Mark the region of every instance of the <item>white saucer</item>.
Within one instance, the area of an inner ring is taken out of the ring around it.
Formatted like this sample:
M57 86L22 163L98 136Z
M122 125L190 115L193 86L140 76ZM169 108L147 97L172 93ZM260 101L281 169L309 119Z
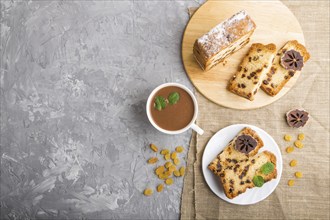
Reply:
M217 196L226 201L230 203L242 205L247 205L254 204L263 200L269 196L273 192L277 186L280 180L282 172L282 158L280 150L278 146L272 137L268 133L261 129L257 127L251 125L243 124L236 124L224 128L217 132L209 141L206 146L203 154L202 163L202 168L205 180L210 188ZM210 171L207 167L210 163L244 127L249 127L257 132L263 141L265 145L258 151L261 152L267 150L271 152L276 156L277 160L277 178L266 183L260 188L256 187L249 189L244 193L232 199L227 198L220 183L219 178Z

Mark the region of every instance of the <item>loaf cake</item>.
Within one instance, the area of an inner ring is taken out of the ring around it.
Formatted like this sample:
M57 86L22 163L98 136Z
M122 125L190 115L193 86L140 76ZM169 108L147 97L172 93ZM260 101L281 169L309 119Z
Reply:
M217 64L222 61L228 56L241 48L249 42L250 37L253 33L256 27L255 23L248 14L244 11L240 11L234 15L230 18L224 21L216 26L207 33L201 37L196 40L193 47L193 53L195 58L202 69L206 71L210 69Z
M242 61L238 69L238 72L234 74L228 85L228 90L234 93L252 101L255 95L258 91L262 82L268 73L272 62L276 54L276 45L272 44L264 45L259 43L255 43L251 45L251 46L247 54Z
M262 140L256 132L250 128L246 127L240 131L229 143L222 152L220 152L214 160L209 164L208 168L216 175L220 176L225 168L229 166L234 166L236 163L241 162L248 160L249 156L254 156L258 151L264 145ZM252 147L248 146L247 145L248 149L244 149L244 142L251 142Z
M286 83L298 72L300 72L303 66L309 59L310 55L304 46L297 41L293 40L287 42L277 53L267 76L263 81L261 87L268 95L274 96L279 93Z
M225 194L228 198L232 199L240 194L245 192L248 188L252 188L256 186L261 187L264 182L267 182L277 177L276 163L276 159L275 155L268 151L264 151L254 156L249 158L247 161L241 162L231 166L227 166L220 177L220 180L223 186Z

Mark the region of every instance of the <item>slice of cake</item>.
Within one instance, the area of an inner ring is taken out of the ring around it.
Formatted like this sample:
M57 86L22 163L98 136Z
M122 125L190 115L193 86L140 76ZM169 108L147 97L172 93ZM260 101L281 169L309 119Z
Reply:
M277 177L276 162L276 156L270 152L265 151L251 157L246 161L238 163L235 165L226 167L220 177L220 180L223 186L225 194L228 198L232 199L240 194L245 192L248 188L252 188L256 186L261 187L264 183L276 178Z
M272 44L264 45L259 43L251 44L249 51L242 61L239 67L238 71L232 78L229 82L228 86L228 90L234 93L252 101L266 75L269 71L272 62L276 54L276 45Z
M218 156L209 164L208 168L215 174L219 176L222 176L223 171L226 167L230 166L234 166L238 163L245 161L247 161L249 156L254 156L258 151L264 145L263 142L257 133L250 128L246 127L241 130L233 140L231 140L224 150L218 154Z
M279 93L284 86L296 73L300 71L304 65L309 59L310 55L304 46L297 41L293 40L287 42L277 53L267 76L263 81L261 87L268 95L274 96Z
M201 37L196 40L194 44L193 51L194 56L202 69L206 71L210 69L217 64L222 61L228 56L241 48L249 42L249 38L253 33L256 27L255 23L245 11L240 11L234 15L230 18L224 21L216 26L207 33Z

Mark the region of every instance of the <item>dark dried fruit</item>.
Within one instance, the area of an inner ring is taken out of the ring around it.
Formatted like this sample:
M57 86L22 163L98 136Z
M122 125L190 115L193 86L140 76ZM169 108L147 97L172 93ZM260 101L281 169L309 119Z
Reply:
M219 170L223 169L222 168L220 161L218 161L217 165L217 169Z
M248 154L250 151L254 150L257 145L257 141L252 137L249 135L245 135L245 134L237 137L235 144L236 144L235 148L242 153Z
M285 52L281 59L281 64L286 70L290 70L299 71L301 70L304 64L303 62L303 58L299 52L294 50L290 50Z
M303 110L295 109L290 111L286 114L286 118L287 122L290 127L294 127L296 128L303 127L307 122L309 118L309 113Z

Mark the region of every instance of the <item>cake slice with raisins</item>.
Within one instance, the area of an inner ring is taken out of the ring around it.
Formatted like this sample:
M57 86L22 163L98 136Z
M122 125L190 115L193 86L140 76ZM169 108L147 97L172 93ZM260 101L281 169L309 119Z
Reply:
M262 140L256 132L250 128L246 127L240 131L229 143L222 152L220 152L214 160L209 164L208 168L216 175L221 176L224 169L228 166L234 166L238 163L248 161L249 156L254 156L264 144Z
M251 45L251 46L247 54L242 61L239 67L238 72L234 74L228 85L228 90L236 94L252 101L255 95L258 91L263 80L265 79L266 75L269 71L272 62L276 54L276 45L272 44L264 45L259 43L255 43Z
M274 96L279 93L286 83L298 72L300 72L304 65L309 59L310 55L304 45L300 44L297 40L293 40L287 42L277 53L269 71L266 78L263 81L261 87L268 95Z
M248 14L244 11L240 11L231 17L217 25L208 32L196 40L193 47L193 54L197 62L203 70L207 71L216 65L221 62L228 56L245 46L249 42L250 38L254 31L256 27L255 23Z
M254 156L249 157L247 161L244 161L232 166L228 166L224 169L220 178L220 182L222 183L225 193L228 198L232 199L239 195L243 193L249 188L257 187L261 187L264 183L276 178L277 177L276 162L276 156L272 153L268 151L264 151Z

